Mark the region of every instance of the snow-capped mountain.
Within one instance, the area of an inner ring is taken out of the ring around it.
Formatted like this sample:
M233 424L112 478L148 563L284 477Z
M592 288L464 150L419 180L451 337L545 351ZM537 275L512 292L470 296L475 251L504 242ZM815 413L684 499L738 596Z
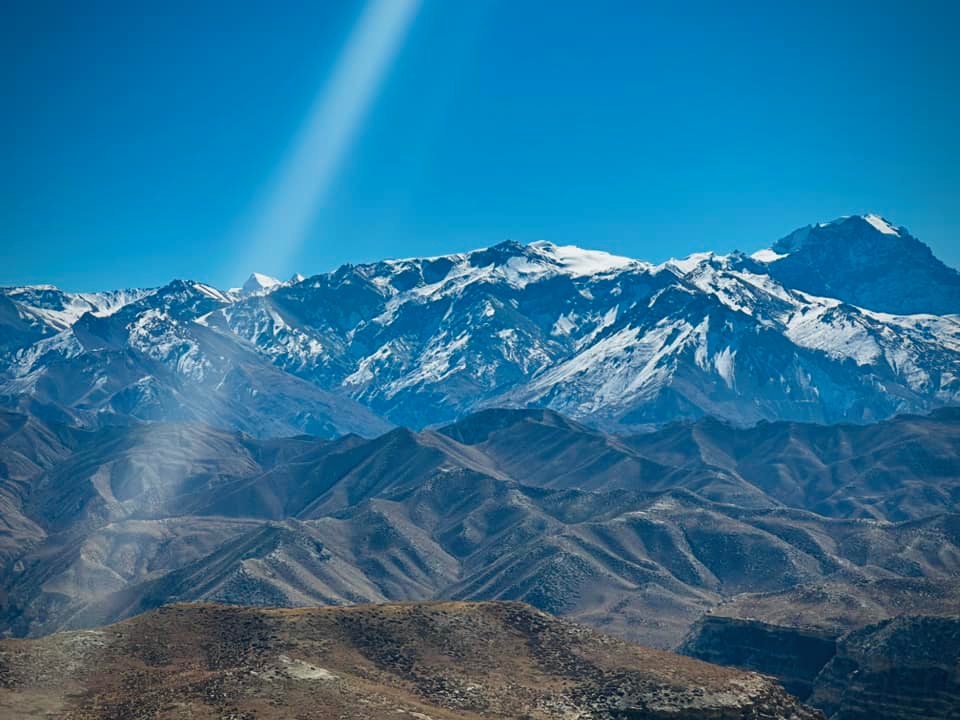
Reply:
M960 307L957 275L903 228L868 214L802 228L754 256L700 254L658 265L569 246L507 242L470 253L345 266L335 272L284 282L254 274L241 290L224 293L201 283L177 281L157 290L100 295L83 314L61 311L34 336L22 330L27 320L51 312L22 287L0 293L0 392L11 406L27 404L89 424L140 419L200 419L260 434L377 432L386 421L418 427L449 421L486 406L546 406L606 428L647 426L709 414L743 424L779 419L864 422L960 402Z
M253 272L240 288L231 288L228 294L235 299L239 297L247 297L253 295L260 295L269 293L282 286L295 284L304 280L306 277L299 273L294 274L288 281L283 282L273 277L257 272Z
M209 328L203 319L236 301L235 297L199 282L176 280L165 286L144 294L107 315L85 312L69 328L3 355L0 393L6 406L26 410L41 416L84 426L144 421L194 421L235 428L261 436L291 435L302 432L330 437L348 432L376 433L390 425L347 397L340 396L280 370L245 341Z
M150 293L150 290L130 289L96 293L66 293L51 285L33 285L29 286L0 288L0 354L24 347L69 328L84 314L89 312L96 316L106 316Z
M836 298L848 303L878 311L901 314L927 313L940 315L960 313L960 273L939 261L927 246L912 236L905 227L898 226L876 215L851 216L799 229L774 244L770 253L768 273L784 285L816 295Z
M277 279L254 271L240 288L241 295L250 295L268 292L282 283Z

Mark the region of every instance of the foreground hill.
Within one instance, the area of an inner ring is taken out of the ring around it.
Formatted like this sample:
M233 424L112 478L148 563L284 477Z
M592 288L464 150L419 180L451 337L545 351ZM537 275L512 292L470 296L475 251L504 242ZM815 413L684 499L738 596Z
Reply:
M39 640L0 640L0 712L4 717L123 718L299 718L321 720L381 719L389 717L446 720L493 718L617 718L726 720L749 719L813 720L824 716L798 703L770 679L624 643L516 603L441 603L290 610L268 610L207 605L172 605L100 630L59 634Z

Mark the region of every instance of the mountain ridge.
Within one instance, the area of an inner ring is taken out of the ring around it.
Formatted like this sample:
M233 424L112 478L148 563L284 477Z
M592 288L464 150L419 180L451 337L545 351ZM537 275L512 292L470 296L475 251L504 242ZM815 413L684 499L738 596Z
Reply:
M740 593L775 593L833 580L845 587L884 578L943 584L960 572L960 459L960 410L942 411L930 417L904 416L877 426L818 426L783 422L744 430L711 419L675 425L644 435L610 437L545 409L484 411L439 430L394 429L373 440L348 435L333 441L308 436L271 440L200 425L150 425L85 431L0 412L0 466L18 470L0 481L4 525L0 526L2 629L17 636L104 623L171 599L291 605L447 598L521 600L664 647L675 646L697 616Z

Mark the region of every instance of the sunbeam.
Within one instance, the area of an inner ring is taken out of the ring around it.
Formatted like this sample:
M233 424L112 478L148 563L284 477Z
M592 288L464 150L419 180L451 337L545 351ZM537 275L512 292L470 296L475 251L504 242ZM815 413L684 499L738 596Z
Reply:
M422 0L369 0L348 39L329 80L315 100L260 211L256 215L234 274L239 278L269 260L269 267L284 271L305 240L341 163L385 76L411 27Z

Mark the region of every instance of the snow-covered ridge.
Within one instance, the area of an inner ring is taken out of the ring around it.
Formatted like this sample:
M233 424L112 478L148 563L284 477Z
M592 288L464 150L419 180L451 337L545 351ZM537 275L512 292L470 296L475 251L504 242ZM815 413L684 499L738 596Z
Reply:
M137 301L153 292L149 289L129 289L91 293L71 293L62 291L54 285L45 284L0 288L0 294L15 302L21 318L30 325L50 328L54 331L61 331L69 328L82 316L88 312L96 316L105 317L111 315L129 304Z
M721 261L725 260L727 256L723 255L718 255L709 251L694 253L682 259L672 258L659 267L667 267L672 268L678 271L682 274L687 274L699 267L704 263L715 259Z
M561 271L574 276L583 276L614 271L630 267L649 267L649 265L637 260L600 251L582 249L574 245L559 246L547 241L537 241L527 246L558 267Z
M373 264L354 266L351 270L372 283L388 300L383 312L377 317L376 322L385 325L394 321L397 308L409 302L424 303L443 297L456 297L479 285L501 285L519 290L553 277L563 276L588 282L620 273L655 273L663 269L641 261L600 251L582 249L575 246L559 246L544 240L525 245L509 241L498 245L465 253L421 258L392 259ZM317 277L313 282L316 287L323 285L325 281ZM589 296L588 286L584 286L585 297ZM417 277L411 286L411 277Z
M841 296L809 290L777 270L795 268L824 248L840 248L830 260L859 272L874 259L873 247L889 255L917 241L885 220L860 216L798 230L771 250L723 255L702 252L656 265L604 252L540 241L529 245L509 242L466 253L344 266L334 272L282 282L255 272L243 289L223 292L202 283L181 280L139 296L94 302L99 319L88 318L75 327L78 309L37 335L15 327L0 363L0 395L59 387L53 375L75 366L97 368L68 376L98 384L77 393L86 408L133 408L142 417L165 417L186 400L208 409L208 393L234 393L243 407L274 392L261 378L303 390L306 385L360 403L393 422L421 426L445 421L484 406L543 405L592 423L633 427L708 414L747 424L763 419L863 420L960 401L960 322L956 316L902 315L865 310ZM0 290L21 312L63 312L92 304L48 288ZM269 406L306 427L284 401ZM786 264L779 261L808 242L818 243ZM144 370L130 369L127 358L143 358ZM178 381L168 388L158 365Z

